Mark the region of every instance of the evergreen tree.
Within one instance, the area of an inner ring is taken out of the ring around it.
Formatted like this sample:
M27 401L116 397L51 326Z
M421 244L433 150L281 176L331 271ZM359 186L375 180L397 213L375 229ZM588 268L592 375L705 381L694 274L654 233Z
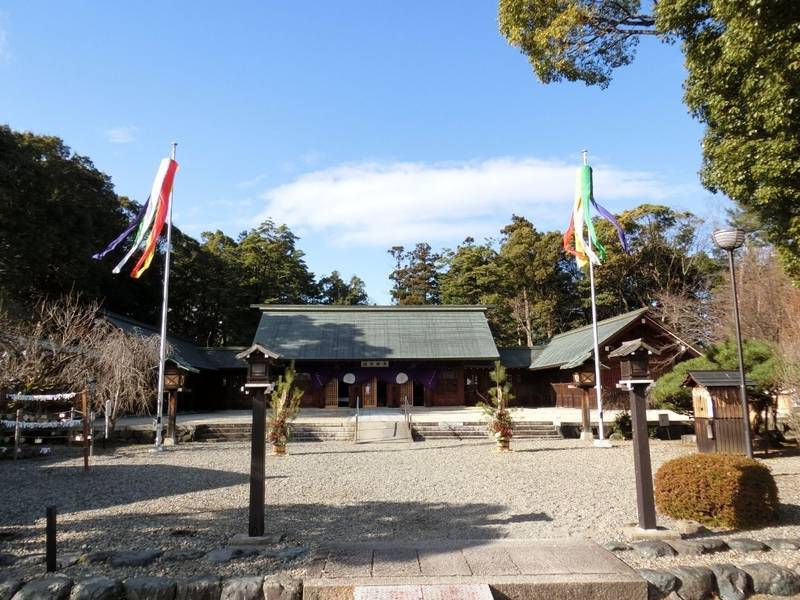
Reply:
M413 305L440 304L438 261L440 257L427 243L417 243L413 250L408 251L402 246L393 247L387 251L395 259L395 268L389 277L394 283L391 292L391 296L396 303L402 305Z
M709 190L722 192L758 217L795 280L800 280L800 135L800 68L800 11L796 0L659 0L647 3L643 13L641 0L499 0L499 21L502 34L528 57L539 80L548 83L565 79L605 87L610 83L613 70L632 62L640 37L650 35L668 43L681 42L688 74L684 87L684 99L691 113L706 126L703 147L702 181Z

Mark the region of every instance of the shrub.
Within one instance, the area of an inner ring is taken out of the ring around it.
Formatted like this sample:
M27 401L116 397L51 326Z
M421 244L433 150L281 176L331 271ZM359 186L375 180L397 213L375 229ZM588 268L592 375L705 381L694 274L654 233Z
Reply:
M667 461L657 472L655 478L655 495L656 505L660 512L674 518L694 520L707 525L734 528L750 528L774 522L778 515L778 496L776 484L768 467L754 460L731 454L694 454Z
M612 429L613 433L619 434L624 439L632 439L632 420L630 412L626 410L622 410L616 417Z

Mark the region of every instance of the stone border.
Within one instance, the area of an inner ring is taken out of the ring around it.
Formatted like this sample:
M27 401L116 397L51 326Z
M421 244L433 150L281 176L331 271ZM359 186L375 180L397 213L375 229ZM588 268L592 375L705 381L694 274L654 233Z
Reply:
M302 579L272 579L261 576L245 576L222 578L212 575L202 575L187 579L141 576L118 579L107 577L90 577L76 581L63 575L53 575L29 580L13 577L0 580L0 600L201 600L301 600L303 588Z

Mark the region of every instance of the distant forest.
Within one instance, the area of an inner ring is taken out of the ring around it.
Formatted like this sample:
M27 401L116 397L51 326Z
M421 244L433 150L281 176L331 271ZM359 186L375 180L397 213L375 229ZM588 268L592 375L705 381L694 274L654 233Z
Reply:
M140 205L115 193L109 177L95 168L90 159L73 153L60 138L15 131L0 125L0 301L6 310L23 312L37 298L77 291L88 300L100 300L106 308L152 324L159 320L163 258L159 254L149 272L140 280L112 275L110 265L89 258L125 227ZM423 241L408 249L399 245L388 250L396 263L389 276L393 301L398 304L486 304L490 323L498 344L530 345L590 320L587 278L563 251L560 231L539 231L530 220L514 214L496 238L478 242L468 237L454 249L435 249ZM236 345L250 343L259 315L248 306L255 303L368 304L364 282L347 266L317 278L308 268L297 237L287 226L268 221L233 238L220 231L204 232L198 241L173 227L173 267L170 280L170 330L204 345ZM672 317L679 308L702 316L713 289L721 280L720 260L710 252L699 217L658 205L645 204L618 215L629 237L631 255L624 254L611 227L604 221L595 223L599 237L609 251L608 259L596 273L599 317L603 318L648 305L682 329L692 324ZM688 333L698 342L704 341L701 326Z

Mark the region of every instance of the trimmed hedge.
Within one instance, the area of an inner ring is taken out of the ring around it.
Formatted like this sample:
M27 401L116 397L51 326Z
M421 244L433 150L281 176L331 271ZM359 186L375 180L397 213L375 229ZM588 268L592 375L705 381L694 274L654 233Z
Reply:
M772 523L777 520L779 505L777 487L768 467L754 460L741 456L729 454L693 454L668 461L661 466L655 477L655 501L659 512L674 518L694 520L707 525L734 528L750 528Z

